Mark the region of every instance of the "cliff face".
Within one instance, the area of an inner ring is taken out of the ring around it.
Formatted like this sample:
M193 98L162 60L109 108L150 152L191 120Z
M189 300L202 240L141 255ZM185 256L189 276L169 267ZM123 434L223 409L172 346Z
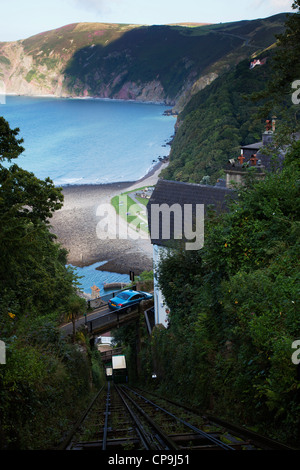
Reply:
M254 53L261 48L270 46L276 40L274 35L283 31L285 15L279 15L267 19L216 25L207 25L195 27L171 26L146 26L92 23L77 23L39 34L24 40L0 44L0 79L4 84L7 93L30 95L45 95L113 98L117 99L162 102L176 106L176 111L180 111L193 94L208 84L227 68Z
M36 35L24 40L14 42L0 43L0 79L4 82L7 93L30 95L40 95L73 96L72 90L66 90L64 84L66 66L76 52L84 47L107 44L119 38L127 31L137 26L90 23L76 23Z

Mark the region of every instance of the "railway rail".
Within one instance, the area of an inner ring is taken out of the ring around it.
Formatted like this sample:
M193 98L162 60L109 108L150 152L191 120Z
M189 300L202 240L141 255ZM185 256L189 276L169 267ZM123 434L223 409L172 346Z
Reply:
M123 385L119 385L108 381L107 388L103 387L99 392L69 435L64 441L59 448L65 450L91 450L130 451L143 450L171 452L186 452L197 450L225 450L229 451L244 450L293 450L283 445L242 429L229 427L225 423L197 413L192 410L170 401L154 396L146 392Z

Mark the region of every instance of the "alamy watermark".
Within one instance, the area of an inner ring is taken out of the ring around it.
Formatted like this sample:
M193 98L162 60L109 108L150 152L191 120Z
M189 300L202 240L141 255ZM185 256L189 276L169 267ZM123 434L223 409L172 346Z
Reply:
M295 90L292 94L292 100L293 104L298 105L300 104L300 80L295 80L292 84L292 89L296 89Z
M184 204L183 207L179 204L174 204L170 206L167 204L152 204L150 209L151 211L151 239L158 239L169 240L172 238L176 240L186 240L185 245L186 250L198 250L202 248L204 243L204 204L196 204L195 209L195 214L193 214L193 204ZM173 214L173 235L171 236L172 223L171 222L171 214Z
M6 87L4 81L0 79L0 105L2 104L6 104Z
M295 351L292 355L292 363L296 365L300 364L300 340L295 340L292 344L292 349L296 349Z
M125 195L121 195L117 200L119 217L114 207L109 203L99 205L95 214L101 218L96 227L97 238L102 239L131 239L135 240L139 239L166 240L184 240L186 250L198 250L202 248L204 243L204 204L185 204L182 206L179 204L167 205L169 204L151 204L150 207L151 226L149 231L146 208L143 209L139 204L132 204L132 200Z

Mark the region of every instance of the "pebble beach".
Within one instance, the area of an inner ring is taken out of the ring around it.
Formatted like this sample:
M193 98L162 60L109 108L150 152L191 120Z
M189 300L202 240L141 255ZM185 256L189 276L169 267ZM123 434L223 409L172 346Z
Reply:
M71 185L63 187L64 203L62 208L55 212L50 222L52 232L57 236L57 240L68 252L68 263L78 267L88 266L97 262L107 262L97 269L105 271L126 274L133 270L137 275L144 271L152 270L152 246L149 238L132 239L129 232L128 239L110 238L105 234L99 233L99 217L96 210L103 204L110 204L111 198L122 193L146 186L154 186L158 180L161 170L166 167L168 163L158 163L147 175L138 181L95 185ZM126 222L117 216L120 226Z

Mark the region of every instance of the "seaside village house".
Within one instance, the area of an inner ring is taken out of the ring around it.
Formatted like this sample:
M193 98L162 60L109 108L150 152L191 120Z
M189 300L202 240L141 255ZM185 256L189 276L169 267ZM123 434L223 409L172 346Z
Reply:
M157 222L157 216L153 221L151 215L153 206L166 204L169 209L174 205L179 204L181 208L182 214L184 214L184 205L188 204L192 206L194 215L196 206L200 204L204 205L204 216L210 206L218 213L228 210L228 202L234 198L237 198L237 194L233 189L235 184L243 184L243 180L247 168L252 167L256 168L255 176L258 178L264 178L266 172L270 170L273 164L271 155L261 153L266 147L271 146L275 130L275 122L266 121L266 129L262 136L262 141L251 145L241 147L241 155L236 159L230 159L225 170L226 180L219 180L215 186L179 182L159 179L147 205L148 217L148 224L153 252L154 292L154 325L160 324L166 327L168 326L168 317L169 309L161 292L156 278L157 268L162 257L171 247L174 236L174 216L171 210L169 211L170 221L170 236L163 238L162 224L162 220L160 219L158 234L153 235L153 224ZM277 165L281 166L284 156L282 153L278 158ZM183 225L183 219L182 222L181 233L184 234Z

